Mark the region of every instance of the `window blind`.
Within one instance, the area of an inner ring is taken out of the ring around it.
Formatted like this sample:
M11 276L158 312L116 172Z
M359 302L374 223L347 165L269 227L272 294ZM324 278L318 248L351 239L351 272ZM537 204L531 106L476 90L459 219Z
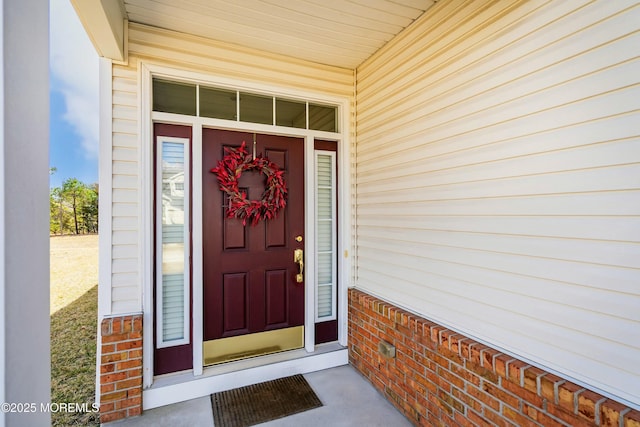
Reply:
M335 161L335 153L328 151L316 151L316 244L316 322L332 320L336 318L337 261L336 254L337 245L336 238L336 217L335 194L336 190Z

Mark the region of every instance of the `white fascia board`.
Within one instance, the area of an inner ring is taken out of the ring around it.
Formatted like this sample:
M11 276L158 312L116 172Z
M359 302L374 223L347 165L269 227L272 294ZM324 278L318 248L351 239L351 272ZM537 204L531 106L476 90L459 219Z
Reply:
M125 47L125 34L126 18L123 5L121 0L70 0L83 26L99 55L120 62L125 61L126 56Z

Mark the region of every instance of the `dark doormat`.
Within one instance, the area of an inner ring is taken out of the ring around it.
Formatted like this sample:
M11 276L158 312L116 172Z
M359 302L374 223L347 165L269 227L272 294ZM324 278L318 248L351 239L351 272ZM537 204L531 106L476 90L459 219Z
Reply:
M211 398L215 427L241 427L250 426L302 412L322 406L322 403L302 375L293 376L212 394Z

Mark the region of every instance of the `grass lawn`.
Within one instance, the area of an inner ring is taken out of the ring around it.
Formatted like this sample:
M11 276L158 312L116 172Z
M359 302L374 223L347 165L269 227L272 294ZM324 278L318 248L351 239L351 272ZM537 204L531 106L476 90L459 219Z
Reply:
M51 401L57 403L88 403L89 407L95 400L95 379L97 316L97 266L98 240L97 236L64 236L50 238L51 252L51 370ZM51 414L53 426L99 426L99 418L97 413L77 413L55 412Z
M50 290L51 294L50 301L50 315L76 300L98 283L98 235L80 235L78 236L55 236L50 238Z

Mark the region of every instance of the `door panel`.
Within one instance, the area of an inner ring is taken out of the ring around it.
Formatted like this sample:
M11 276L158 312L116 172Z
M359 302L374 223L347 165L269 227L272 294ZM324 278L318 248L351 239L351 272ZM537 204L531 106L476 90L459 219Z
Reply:
M240 221L225 221L224 225L223 236L223 246L225 250L238 249L242 249L246 247L246 243L244 227Z
M266 225L266 240L265 245L267 249L278 248L282 248L286 247L287 234L287 230L285 224L285 220L284 216L279 216L274 219L270 220Z
M297 264L293 262L293 250L304 248L304 242L295 242L295 236L304 236L304 139L265 135L257 135L256 151L258 155L262 153L286 172L284 176L288 191L287 206L280 211L276 219L243 226L242 220L226 218L227 195L219 190L216 175L210 172L224 155L224 147L236 147L246 140L248 152L252 151L253 134L240 132L203 129L203 211L204 337L205 341L304 325L304 283L296 283ZM239 186L246 191L250 199L259 199L264 191L264 175L256 172L244 172L240 178Z
M266 298L266 326L277 326L286 323L287 319L287 308L288 304L287 297L287 285L288 283L286 270L272 270L266 272L265 278Z
M224 274L222 278L222 283L224 299L223 311L224 329L230 331L235 331L246 332L248 329L248 314L246 311L246 298L248 291L247 274L243 273L236 273L234 274Z

